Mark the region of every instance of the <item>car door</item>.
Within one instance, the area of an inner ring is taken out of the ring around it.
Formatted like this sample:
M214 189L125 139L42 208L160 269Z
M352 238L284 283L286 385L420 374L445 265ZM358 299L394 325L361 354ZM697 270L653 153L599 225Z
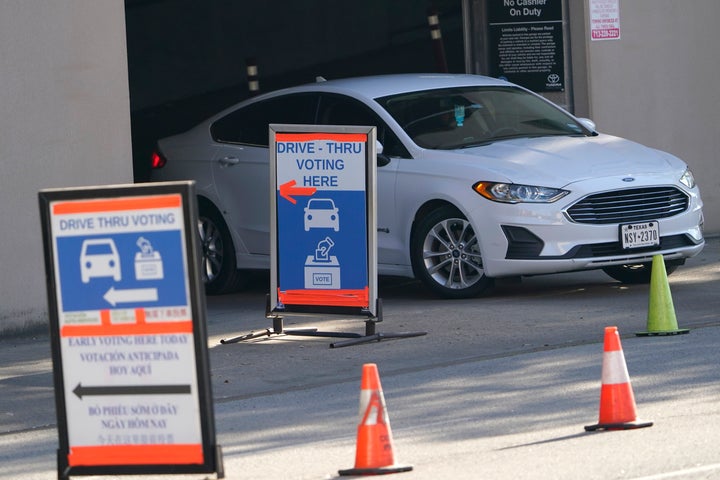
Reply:
M407 263L406 259L407 255L402 233L398 223L395 198L396 192L396 174L399 163L404 158L409 158L409 153L382 119L368 106L356 99L341 94L322 94L318 111L318 124L325 125L344 125L375 126L377 130L377 138L383 146L383 151L391 162L377 167L376 188L377 206L376 210L378 234L378 262L384 264L400 264Z
M270 220L269 203L269 140L268 125L272 123L285 124L308 124L313 122L317 103L317 96L313 94L290 94L259 101L238 109L215 122L211 128L212 135L218 146L213 161L213 175L220 203L219 207L224 214L230 229L242 243L236 246L239 253L270 255L269 224Z

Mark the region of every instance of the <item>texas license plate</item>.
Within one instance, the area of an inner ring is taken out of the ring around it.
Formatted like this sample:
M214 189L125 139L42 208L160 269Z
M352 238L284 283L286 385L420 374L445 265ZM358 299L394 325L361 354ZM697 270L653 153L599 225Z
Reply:
M620 234L623 249L631 249L644 247L659 246L660 240L658 222L645 222L643 223L637 223L621 225Z

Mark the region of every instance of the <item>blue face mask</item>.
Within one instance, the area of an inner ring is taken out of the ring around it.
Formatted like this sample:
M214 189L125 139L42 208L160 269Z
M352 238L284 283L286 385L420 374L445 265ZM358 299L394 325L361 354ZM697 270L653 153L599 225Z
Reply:
M465 116L465 109L463 105L455 105L454 108L454 113L456 122L458 127L462 127L463 125L464 120Z

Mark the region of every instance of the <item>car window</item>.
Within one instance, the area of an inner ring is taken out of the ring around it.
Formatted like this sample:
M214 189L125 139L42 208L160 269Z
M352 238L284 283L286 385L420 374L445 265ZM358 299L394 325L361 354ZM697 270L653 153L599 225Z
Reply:
M86 247L85 253L90 256L99 255L110 255L114 253L110 245L105 243L98 243L96 244L88 244Z
M523 90L511 87L464 87L407 93L378 99L416 144L424 148L437 149L452 149L468 147L510 138L561 135L581 135L590 133L565 112L537 96Z
M291 94L260 101L234 111L213 123L211 127L211 134L214 140L218 142L244 144L267 147L269 143L268 125L272 123L283 124L313 124L318 100L317 94L305 93L307 94Z
M342 125L377 126L377 138L383 146L383 153L390 156L405 158L410 158L410 154L394 133L378 115L367 106L358 100L342 95L324 94L321 99L318 115L318 125Z
M307 205L309 209L326 210L331 210L335 208L334 202L330 199L311 199Z

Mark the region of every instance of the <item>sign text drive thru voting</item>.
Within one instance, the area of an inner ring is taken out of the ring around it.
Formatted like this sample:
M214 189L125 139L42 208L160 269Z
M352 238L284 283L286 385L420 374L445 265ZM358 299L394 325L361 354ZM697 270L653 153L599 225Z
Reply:
M43 190L39 194L46 259L59 439L58 460L59 476L114 473L169 473L222 472L221 459L215 441L204 316L205 305L197 270L196 211L193 182L174 182L168 183L72 189Z
M270 125L271 167L271 310L278 312L303 311L354 313L372 316L375 312L377 298L375 245L376 237L374 197L375 171L375 127L284 125Z

